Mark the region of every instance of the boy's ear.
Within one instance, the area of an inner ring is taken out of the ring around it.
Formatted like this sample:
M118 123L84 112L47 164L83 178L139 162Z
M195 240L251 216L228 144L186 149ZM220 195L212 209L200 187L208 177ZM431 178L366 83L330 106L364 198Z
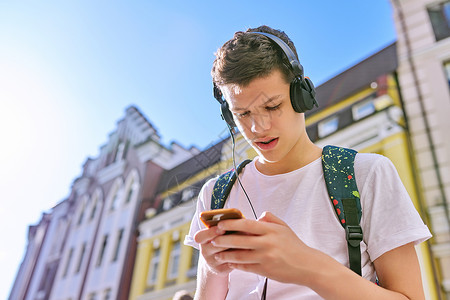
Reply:
M231 130L235 130L233 129L237 126L236 125L234 121L233 116L226 101L223 97L222 91L220 89L214 82L213 84L213 94L215 99L220 103L221 107L221 115L222 119L226 122L230 129Z
M224 100L222 104L221 105L221 115L223 120L225 120L230 129L230 130L234 130L235 126L236 128L237 126L234 121L233 116L229 108L228 103Z

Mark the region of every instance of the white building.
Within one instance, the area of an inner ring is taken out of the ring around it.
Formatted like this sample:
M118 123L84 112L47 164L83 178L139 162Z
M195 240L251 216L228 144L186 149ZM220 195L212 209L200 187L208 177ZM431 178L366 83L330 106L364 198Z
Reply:
M71 201L67 199L57 205L48 213L43 213L41 220L38 224L29 227L28 241L27 250L18 272L12 289L10 293L9 299L31 299L35 300L42 299L48 299L51 288L54 280L61 256L61 252L64 245L68 222L67 216L70 208Z
M440 281L443 297L450 298L450 212L449 208L450 184L450 95L449 91L450 69L450 1L422 0L391 0L398 39L397 45L398 51L398 76L402 91L403 100L417 166L421 195L425 200L434 236L433 254L437 262L438 275L442 277Z
M45 214L39 224L30 227L28 247L10 295L10 299L53 299L57 300L94 299L126 299L128 296L136 249L137 225L152 202L159 178L164 169L170 169L199 152L196 148L186 149L174 143L167 147L161 144L159 134L137 108L132 106L127 108L125 117L117 123L117 128L109 135L108 140L100 149L99 157L90 158L84 163L82 175L74 181L70 197Z
M441 271L442 278L441 282L443 294L450 299L450 214L449 210L450 182L450 95L449 90L450 68L450 1L420 0L392 0L395 24L398 38L398 76L402 91L403 99L417 165L418 175L421 182L421 195L425 200L432 224L434 238L433 253L437 261L437 269Z

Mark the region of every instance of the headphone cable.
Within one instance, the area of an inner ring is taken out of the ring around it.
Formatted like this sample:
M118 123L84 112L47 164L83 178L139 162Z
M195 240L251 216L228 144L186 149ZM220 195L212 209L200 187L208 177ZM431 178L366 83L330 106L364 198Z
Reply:
M232 139L232 159L234 168L236 172L236 174L237 180L248 201L252 210L253 214L256 220L258 218L251 201L239 177L239 176L236 165L235 152L236 145L233 130L230 125L228 128L230 130L230 134Z
M237 171L235 156L235 149L236 145L233 130L230 125L228 126L232 140L232 159L234 168L236 172L236 174L237 180L247 199L249 203L255 218L257 220L257 216L251 201L247 193L240 180L239 175ZM264 282L263 292L261 298L261 300L265 300L267 291L268 279L269 278L265 277Z

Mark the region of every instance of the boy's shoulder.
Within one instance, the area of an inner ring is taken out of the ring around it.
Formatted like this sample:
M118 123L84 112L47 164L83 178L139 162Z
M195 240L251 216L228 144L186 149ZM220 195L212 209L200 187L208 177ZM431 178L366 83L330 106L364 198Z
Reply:
M383 160L388 158L378 153L369 153L363 152L359 152L356 154L356 158L357 160L366 161L372 162L378 160Z
M368 172L372 171L376 168L382 167L385 166L392 165L392 162L386 157L380 154L374 153L364 153L358 152L356 155L354 164L355 170L361 171L365 170Z
M383 185L389 183L400 182L398 172L396 168L389 158L379 154L373 153L358 153L356 156L354 166L355 174L357 185L361 193L369 186L373 187L379 184ZM367 183L371 183L368 186Z

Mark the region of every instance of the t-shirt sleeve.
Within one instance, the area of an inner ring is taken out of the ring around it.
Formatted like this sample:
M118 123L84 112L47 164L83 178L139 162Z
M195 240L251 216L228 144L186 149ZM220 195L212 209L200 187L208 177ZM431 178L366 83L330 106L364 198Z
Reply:
M184 244L188 246L191 246L199 250L199 246L194 239L194 235L200 230L205 228L205 225L201 221L199 217L200 213L207 210L210 210L210 206L213 187L217 178L213 178L206 182L203 186L198 196L196 210L193 216L189 232L185 237Z
M424 223L416 209L401 180L395 167L390 160L383 156L378 155L368 171L367 177L363 186L361 194L361 203L363 212L363 216L361 221L365 243L367 244L367 250L372 261L373 261L383 254L400 246L410 243L418 244L430 238L431 234L428 228Z

